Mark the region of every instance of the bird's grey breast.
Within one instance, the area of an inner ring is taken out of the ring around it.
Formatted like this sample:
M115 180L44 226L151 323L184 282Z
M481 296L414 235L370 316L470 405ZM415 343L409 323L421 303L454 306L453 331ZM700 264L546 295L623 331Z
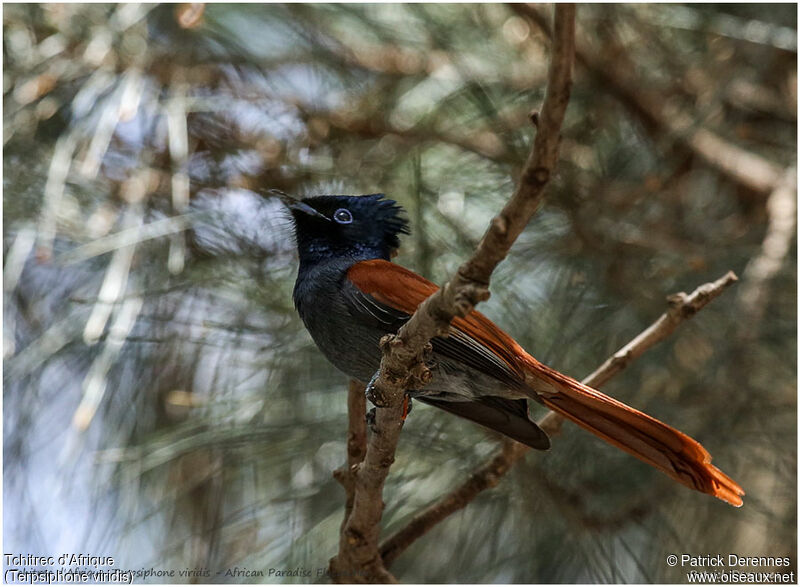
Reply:
M347 265L335 266L324 263L302 272L295 286L294 299L299 314L317 347L334 366L349 376L367 383L380 365L379 340L386 332L363 322L353 304L351 297L347 295L347 289L356 287L346 279Z

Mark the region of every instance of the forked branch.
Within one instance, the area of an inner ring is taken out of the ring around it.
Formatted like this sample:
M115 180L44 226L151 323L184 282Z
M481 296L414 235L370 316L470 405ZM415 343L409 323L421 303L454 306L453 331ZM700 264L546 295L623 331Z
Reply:
M339 552L330 565L332 579L341 582L394 582L394 578L385 568L378 549L378 542L383 505L382 496L384 482L393 461L402 423L402 403L405 390L424 386L432 376L423 362L425 351L433 337L446 334L453 317L467 315L476 304L487 299L489 282L492 273L541 204L545 187L554 173L558 159L560 132L571 90L574 54L575 6L570 4L560 4L555 7L553 43L546 90L533 147L519 178L514 193L499 215L494 218L476 250L447 284L424 302L397 335L384 337L382 344L383 355L379 375L373 385L372 393L377 405L374 433L369 438L364 461L355 473L352 509L342 528Z

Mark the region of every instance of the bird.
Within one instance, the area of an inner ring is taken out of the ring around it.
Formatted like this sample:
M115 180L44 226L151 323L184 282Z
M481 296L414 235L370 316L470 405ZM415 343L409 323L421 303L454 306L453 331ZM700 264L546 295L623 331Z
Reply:
M736 482L711 464L711 455L693 438L538 361L508 334L475 309L466 316L453 318L448 335L432 338L431 380L420 389L406 391L409 397L482 425L537 450L550 449L549 437L529 416L528 401L535 400L613 445L661 471L684 486L705 493L739 508L744 492ZM293 292L294 305L318 349L339 371L366 384L371 381L379 370L381 357L379 342L384 335L396 333L424 300L439 289L434 283L391 260L400 244L400 236L411 232L403 208L383 194L353 195L317 195L298 199L281 193L281 199L291 213L299 259L299 268Z

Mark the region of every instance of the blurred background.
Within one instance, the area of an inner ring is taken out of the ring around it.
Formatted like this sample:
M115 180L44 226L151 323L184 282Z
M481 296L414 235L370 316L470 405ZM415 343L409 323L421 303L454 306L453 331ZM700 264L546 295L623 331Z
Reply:
M274 187L296 195L384 192L405 206L413 229L396 261L440 283L455 271L509 195L533 139L528 113L542 103L548 59L549 5L272 5L9 4L3 6L4 552L51 554L69 552L114 556L117 568L209 569L212 576L194 581L299 581L291 578L232 578L214 574L236 566L256 570L325 567L336 550L345 494L330 475L345 460L347 380L324 361L297 318L290 298L297 264L289 216L264 191ZM580 379L657 318L671 293L690 290L733 269L742 280L609 384L605 391L693 435L748 492L741 510L689 490L568 423L550 452L530 454L502 483L418 541L391 568L402 582L685 582L685 570L665 564L667 553L793 556L796 550L796 205L797 51L796 4L760 5L580 5L575 82L563 132L560 167L545 204L495 275L492 299L481 308L539 359ZM498 439L483 429L419 403L406 424L385 494L385 527L390 531L458 482L497 448Z

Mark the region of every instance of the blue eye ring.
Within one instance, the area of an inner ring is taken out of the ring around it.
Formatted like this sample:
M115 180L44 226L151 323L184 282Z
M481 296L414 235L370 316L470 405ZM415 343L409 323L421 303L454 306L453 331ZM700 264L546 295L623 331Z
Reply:
M344 208L341 208L336 210L332 216L333 220L340 224L349 224L353 222L353 217L350 211Z

